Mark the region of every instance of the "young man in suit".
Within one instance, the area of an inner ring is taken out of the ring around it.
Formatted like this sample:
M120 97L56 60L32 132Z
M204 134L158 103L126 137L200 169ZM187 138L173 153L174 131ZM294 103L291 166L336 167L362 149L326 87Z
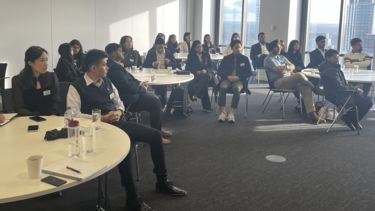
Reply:
M322 63L320 68L323 70L321 74L321 79L324 89L326 99L338 106L343 106L350 95L351 99L347 104L346 108L350 108L357 107L358 111L358 122L357 119L355 109L351 109L342 116L342 119L351 130L358 129L362 129L362 126L359 122L367 113L373 106L371 99L368 96L364 95L362 89L349 86L342 71L341 72L341 67L338 63L339 59L339 54L336 50L330 49L325 54L326 61Z
M320 64L324 61L325 47L326 39L324 36L320 35L315 39L317 47L317 48L309 53L310 58L310 62L307 67L308 68L318 68Z
M101 121L112 124L126 132L132 142L144 142L150 145L151 156L154 166L153 172L154 172L157 180L156 187L156 191L162 193L173 196L186 196L187 192L177 187L168 180L162 138L160 131L155 129L131 122L126 121L122 117L124 110L124 106L116 88L106 76L108 71L107 62L108 56L104 51L93 49L88 52L84 64L84 69L85 73L83 77L73 83L69 88L67 96L67 106L80 113L85 114L91 114L91 110L95 108L101 109L102 113ZM132 176L131 159L132 156L130 154L118 165L121 178L122 185L127 192L127 206L130 210L134 211L153 210L145 203L139 199Z
M260 32L258 35L258 43L251 46L250 57L252 61L252 66L253 64L254 69L258 69L263 68L263 66L264 60L269 53L269 43L267 43L265 38L265 34L264 32Z
M160 101L158 97L153 94L146 92L148 86L147 82L143 82L139 81L125 69L123 62L124 56L120 45L116 43L110 43L104 48L109 57L107 64L109 69L108 72L108 76L119 92L120 97L123 102L128 108L129 111L134 112L147 111L150 115L150 126L155 129L160 130L164 138L163 137L163 144L168 144L172 142L167 138L171 136L170 132L162 128L161 118L162 112L162 106Z

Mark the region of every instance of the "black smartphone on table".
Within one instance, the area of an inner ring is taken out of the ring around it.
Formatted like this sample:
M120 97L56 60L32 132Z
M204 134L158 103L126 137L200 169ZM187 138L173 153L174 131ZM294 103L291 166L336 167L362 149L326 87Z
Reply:
M38 122L46 121L46 119L42 117L38 116L33 116L31 117L30 118L30 119L35 121Z
M38 131L39 127L39 125L29 125L27 130L29 131L27 132L34 132Z
M57 187L62 185L66 183L67 181L61 179L53 176L48 176L46 177L41 179L41 181L46 183Z

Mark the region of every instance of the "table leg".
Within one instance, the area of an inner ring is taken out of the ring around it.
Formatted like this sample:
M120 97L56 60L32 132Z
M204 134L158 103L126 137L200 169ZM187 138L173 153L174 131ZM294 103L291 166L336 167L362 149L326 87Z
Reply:
M102 176L98 177L98 196L96 208L97 211L104 211L108 209L108 173L106 173Z

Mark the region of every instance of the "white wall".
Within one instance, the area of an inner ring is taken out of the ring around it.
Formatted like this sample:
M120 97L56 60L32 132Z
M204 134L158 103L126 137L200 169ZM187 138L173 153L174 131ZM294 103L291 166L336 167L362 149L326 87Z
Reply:
M30 0L0 0L0 25L2 29L0 35L0 62L8 62L7 76L11 77L17 74L23 67L24 52L30 45L38 45L44 47L50 54L49 70L51 71L56 65L59 57L57 50L59 45L64 42L68 42L72 39L76 38L82 42L84 50L95 48L104 49L105 45L111 42L119 42L120 37L126 34L133 36L135 48L141 52L146 52L152 44L157 33L163 32L168 36L171 32L181 38L186 29L186 5L188 0L139 0L135 1L127 0ZM10 87L10 80L6 80L6 87Z

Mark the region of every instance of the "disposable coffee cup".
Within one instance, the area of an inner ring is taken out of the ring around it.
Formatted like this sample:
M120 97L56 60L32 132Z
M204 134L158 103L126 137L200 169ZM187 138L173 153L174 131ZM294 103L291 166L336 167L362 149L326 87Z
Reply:
M43 163L43 156L39 155L35 155L28 157L26 161L27 163L28 175L30 179L35 179L41 177L41 171Z

